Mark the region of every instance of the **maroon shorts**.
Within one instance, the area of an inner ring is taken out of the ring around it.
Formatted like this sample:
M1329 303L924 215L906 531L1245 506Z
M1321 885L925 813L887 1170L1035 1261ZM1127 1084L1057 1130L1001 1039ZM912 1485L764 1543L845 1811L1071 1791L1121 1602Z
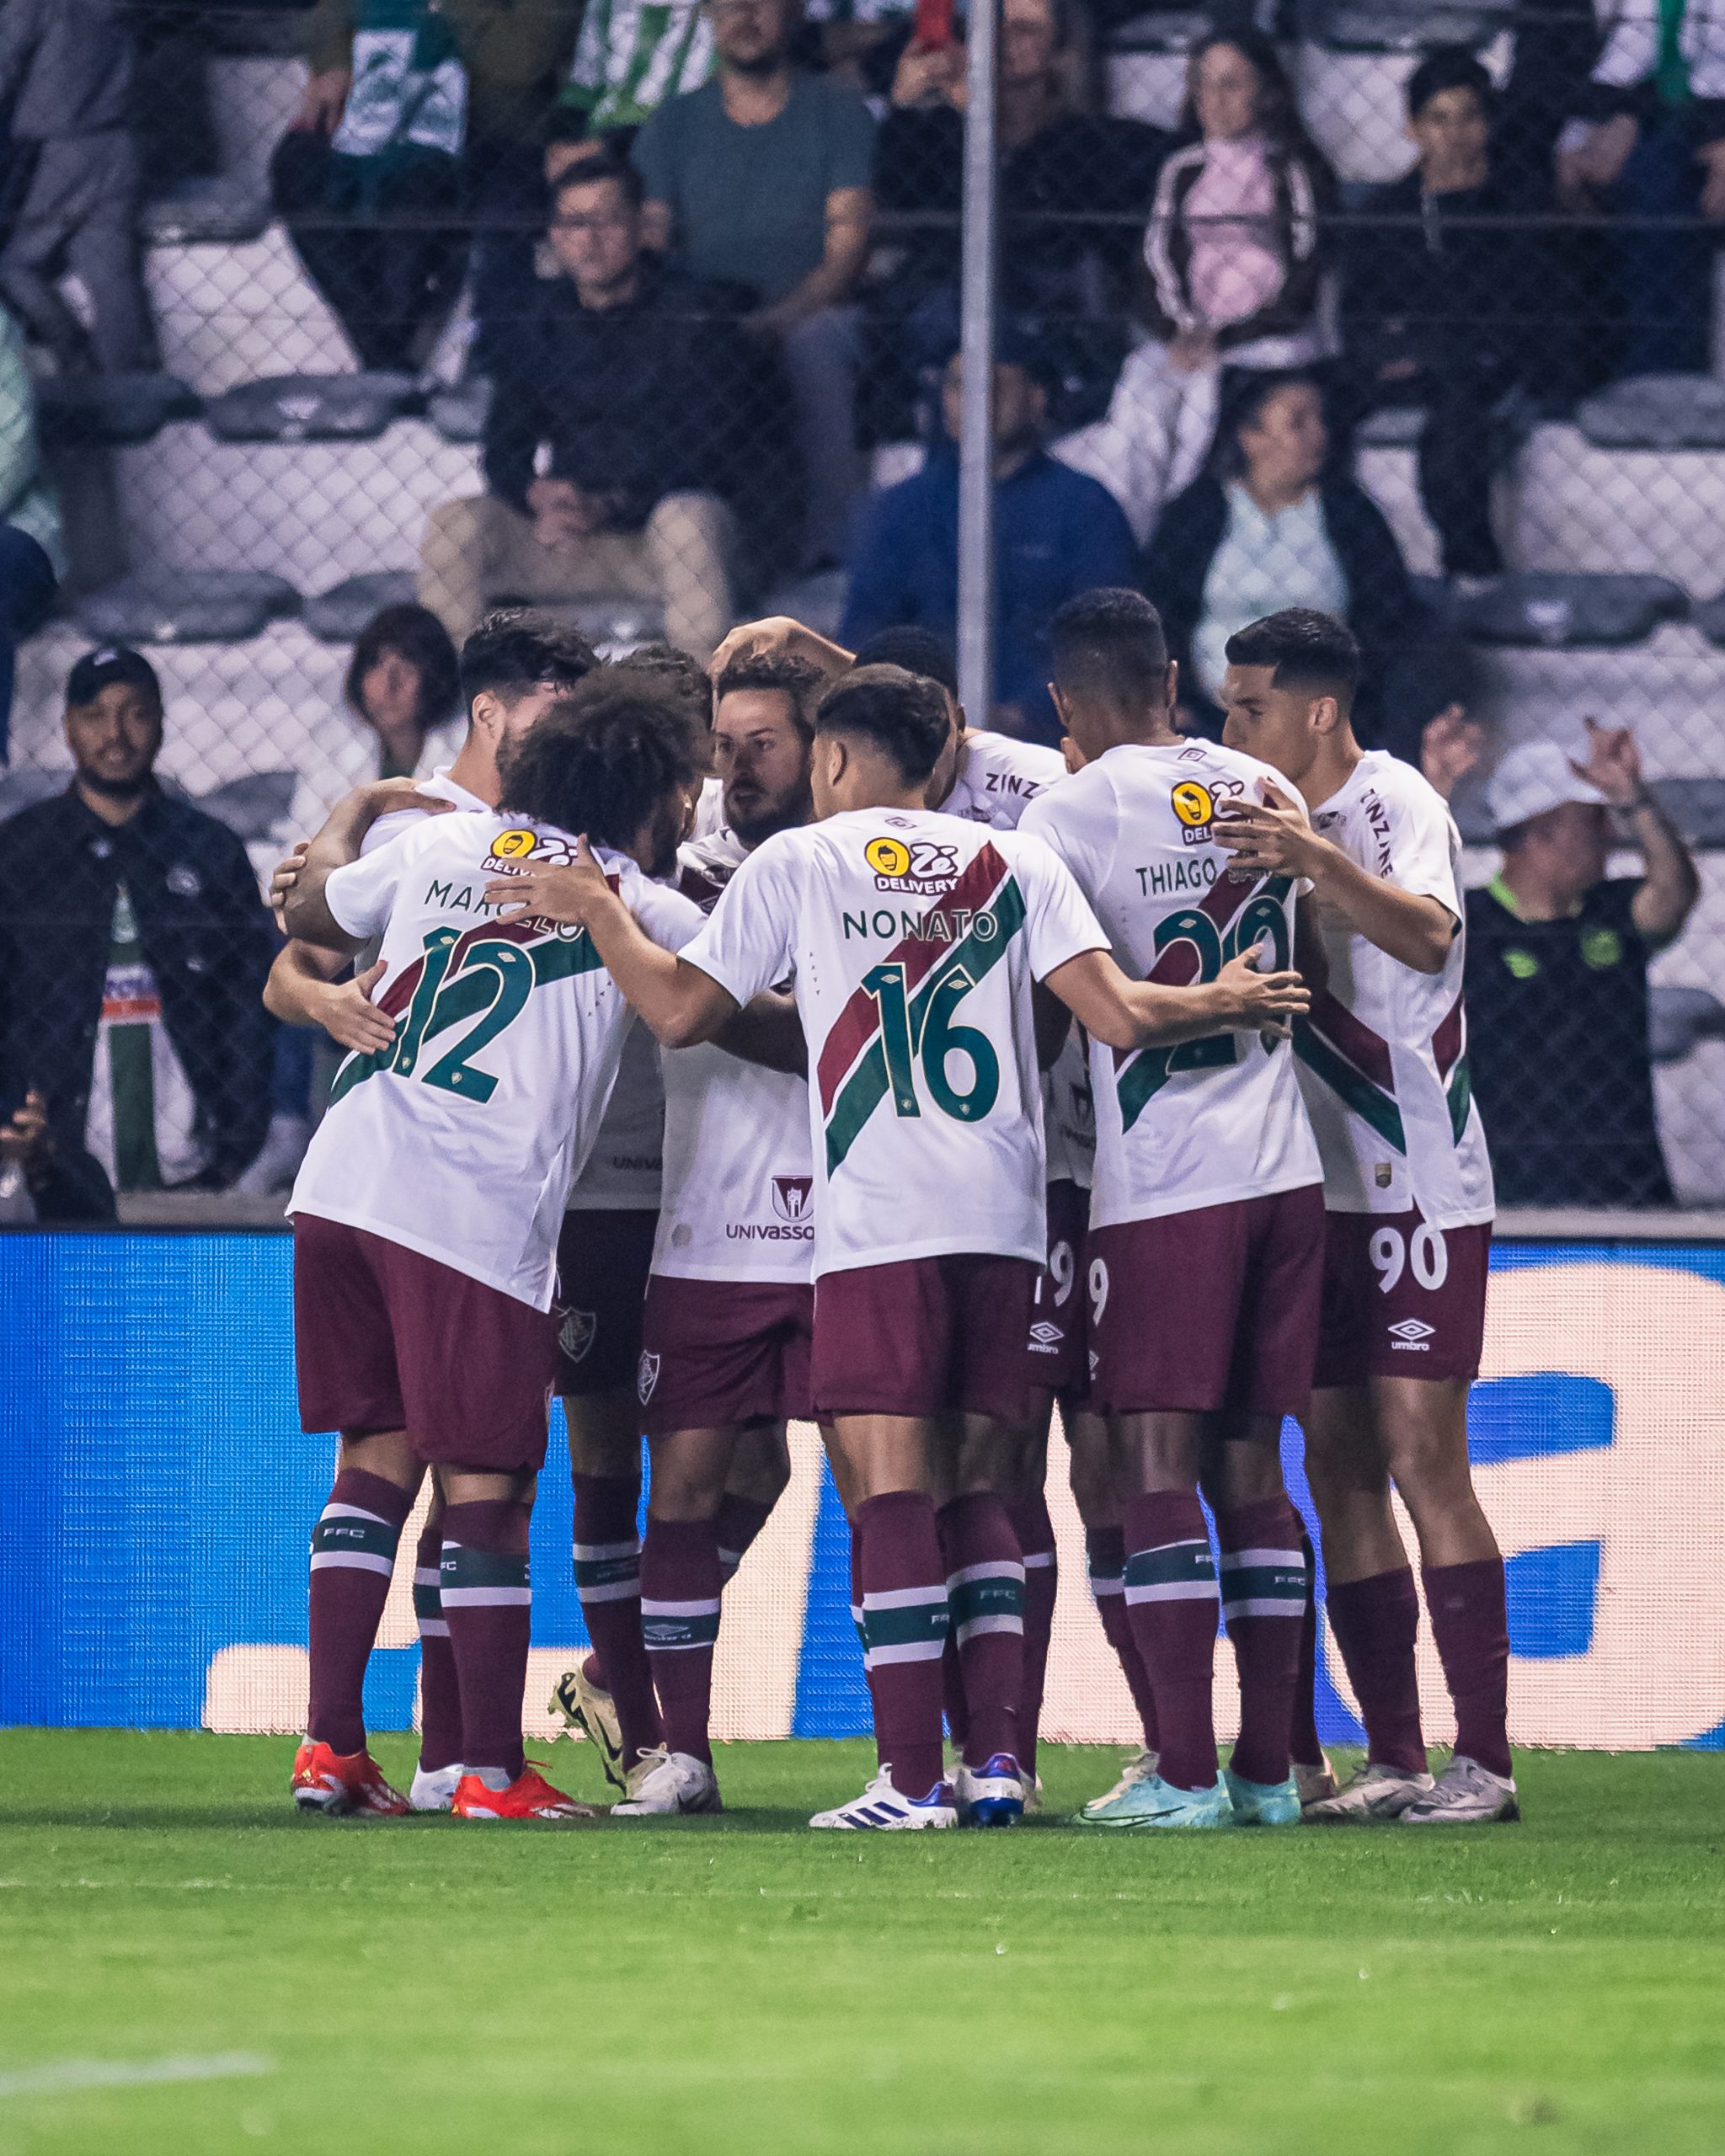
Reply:
M549 1397L555 1364L555 1329L553 1316L416 1251L362 1230L304 1213L295 1219L294 1305L302 1428L359 1435L403 1428L421 1460L501 1472L540 1468L546 1454Z
M1319 1388L1358 1387L1375 1376L1471 1380L1478 1375L1482 1347L1491 1230L1488 1222L1441 1230L1426 1225L1417 1209L1397 1214L1328 1214L1324 1251L1320 1333L1314 1385Z
M1029 1412L1025 1344L1038 1267L1024 1259L979 1255L947 1255L830 1273L816 1281L812 1361L814 1404L822 1415L872 1414L923 1417L953 1411L1015 1420Z
M1047 1190L1048 1264L1036 1279L1029 1330L1027 1337L1028 1383L1036 1390L1059 1394L1076 1405L1087 1388L1087 1330L1083 1263L1090 1199L1088 1191L1070 1179L1051 1182Z
M643 1310L658 1222L656 1209L567 1212L558 1242L558 1369L555 1389L561 1398L584 1397L635 1384L642 1347Z
M1221 1411L1277 1416L1303 1412L1311 1386L1317 1328L1325 1219L1321 1185L1090 1230L1086 1252L1090 1319L1092 1408L1111 1413Z
M814 1288L793 1283L711 1281L653 1275L647 1289L638 1378L644 1428L649 1438L682 1430L721 1428L762 1420L806 1419L810 1416L809 1358Z

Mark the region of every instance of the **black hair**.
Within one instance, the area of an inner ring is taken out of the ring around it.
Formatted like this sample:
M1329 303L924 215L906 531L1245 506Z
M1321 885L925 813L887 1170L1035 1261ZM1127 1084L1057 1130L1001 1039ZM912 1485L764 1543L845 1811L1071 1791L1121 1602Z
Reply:
M785 653L766 652L752 655L745 654L728 664L714 685L714 707L731 693L748 691L780 693L787 698L791 720L805 743L812 739L814 728L814 712L828 677L811 662Z
M459 664L461 699L469 712L475 696L487 691L511 703L538 685L549 682L572 688L599 664L596 653L581 633L531 609L500 609L488 615L462 647Z
M386 652L395 652L415 668L420 680L415 720L423 732L445 722L456 710L459 689L459 663L454 644L439 619L427 609L412 602L386 606L365 625L356 640L344 683L344 696L350 707L363 718L362 690L364 679Z
M909 784L921 783L930 776L951 735L946 698L937 682L892 664L876 664L856 669L836 682L824 695L815 716L815 730L863 738L886 755Z
M587 186L607 181L618 183L631 206L638 210L644 198L644 187L641 173L634 165L614 155L608 147L593 156L577 161L559 175L550 189L552 218L557 218L564 193L578 186Z
M595 139L588 112L580 104L560 104L552 109L542 125L539 134L540 143L544 147L582 142Z
M1346 624L1334 616L1309 608L1289 608L1257 620L1234 633L1225 644L1225 658L1231 665L1273 668L1273 687L1332 694L1346 712L1359 680L1360 654L1359 644Z
M949 642L937 632L916 625L905 624L885 628L866 641L855 654L856 666L889 664L934 680L956 698L959 692L959 677L955 655Z
M1305 126L1298 109L1295 88L1274 41L1247 20L1216 27L1191 47L1188 58L1186 89L1179 119L1179 137L1183 142L1199 140L1202 135L1197 115L1195 88L1199 63L1210 50L1226 45L1237 51L1252 68L1259 82L1258 125L1273 145L1284 152L1295 151L1327 176L1329 167Z
M702 774L697 734L679 698L670 691L610 668L558 698L499 757L500 801L504 810L619 850L627 849L663 804L692 787Z
M1446 90L1460 88L1472 90L1486 115L1490 115L1495 103L1495 90L1489 72L1470 49L1460 44L1434 47L1426 55L1407 80L1405 91L1406 109L1410 118L1417 118L1434 97Z
M1293 387L1312 388L1322 398L1322 387L1314 374L1304 369L1239 370L1239 379L1226 391L1217 427L1215 456L1223 478L1237 478L1247 470L1247 460L1240 438L1245 431L1258 424L1266 408L1276 396Z
M1126 588L1097 588L1078 595L1065 602L1053 615L1049 631L1054 673L1060 686L1102 695L1119 707L1159 707L1163 701L1168 664L1168 651L1162 618L1156 606L1140 593Z
M657 683L681 701L692 723L703 731L710 725L713 697L713 686L707 672L692 656L681 648L665 641L654 641L639 646L612 663L611 671L633 675Z

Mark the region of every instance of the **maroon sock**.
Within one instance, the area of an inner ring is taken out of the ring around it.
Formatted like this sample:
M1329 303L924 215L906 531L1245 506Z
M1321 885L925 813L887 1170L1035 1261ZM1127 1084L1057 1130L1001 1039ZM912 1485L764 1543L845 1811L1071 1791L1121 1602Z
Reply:
M1241 1703L1241 1728L1231 1758L1231 1770L1247 1781L1281 1785L1290 1773L1291 1732L1300 1667L1300 1644L1308 1584L1299 1518L1285 1495L1217 1511L1216 1524L1221 1560L1222 1614L1237 1664Z
M1327 1615L1355 1695L1367 1735L1369 1759L1409 1775L1425 1772L1428 1759L1422 1730L1414 1654L1418 1620L1418 1603L1412 1569L1405 1566L1353 1582L1328 1583Z
M309 1576L310 1700L307 1733L345 1757L366 1748L362 1683L387 1596L399 1535L412 1507L414 1493L367 1472L350 1469L338 1471L328 1501L312 1535Z
M665 1522L649 1516L640 1566L643 1626L667 1747L710 1764L709 1722L713 1657L720 1617L721 1561L713 1521Z
M957 1640L968 1721L962 1753L967 1765L979 1769L996 1755L1018 1755L1018 1716L1024 1671L1024 1566L1004 1501L992 1493L979 1492L957 1497L941 1508L936 1523L947 1572L952 1636Z
M642 1753L663 1743L664 1735L642 1628L640 1588L640 1545L636 1527L640 1491L639 1477L611 1477L579 1474L574 1476L574 1576L585 1623L601 1663L604 1683L616 1705L621 1725L624 1766L633 1766Z
M1300 1641L1300 1657L1290 1728L1290 1755L1295 1764L1322 1769L1325 1753L1316 1727L1316 1695L1317 1629L1316 1555L1310 1538L1302 1527L1301 1543L1306 1579Z
M1124 1530L1117 1526L1087 1529L1087 1563L1092 1598L1106 1637L1120 1665L1140 1721L1145 1748L1154 1752L1159 1749L1159 1734L1152 1688L1133 1636L1124 1598Z
M1476 1759L1491 1772L1509 1779L1513 1771L1507 1730L1507 1678L1509 1646L1507 1626L1504 1566L1500 1556L1451 1566L1422 1568L1427 1605L1456 1718L1455 1753Z
M772 1508L750 1498L727 1492L723 1497L713 1524L716 1531L722 1582L728 1585L744 1557L769 1518Z
M462 1731L458 1682L447 1620L443 1614L441 1595L441 1571L444 1518L442 1505L435 1503L417 1544L414 1577L414 1603L421 1645L419 1768L428 1772L462 1763Z
M940 1661L949 1623L946 1580L932 1501L919 1492L900 1492L875 1497L860 1507L854 1523L865 1641L879 1753L900 1794L920 1799L942 1782Z
M529 1549L530 1504L498 1500L451 1504L446 1509L441 1565L441 1598L457 1673L462 1720L462 1760L467 1770L499 1769L513 1780L523 1772L522 1711L531 1629Z
M1018 1719L1019 1759L1027 1778L1034 1774L1038 1734L1058 1586L1058 1567L1053 1524L1044 1495L1016 1501L1007 1508L1023 1554L1025 1572L1023 1684Z
M862 1578L859 1554L860 1540L855 1524L852 1524L850 1540L851 1612L862 1657L865 1684L868 1691L871 1705L871 1719L875 1737L878 1768L885 1760L879 1740L880 1716L875 1697L873 1673L869 1662L864 1621Z
M1198 1790L1213 1787L1218 1777L1213 1707L1214 1657L1219 1605L1215 1564L1204 1513L1196 1492L1165 1492L1130 1498L1125 1504L1125 1599L1133 1633L1153 1688L1160 1737L1160 1774L1178 1789Z

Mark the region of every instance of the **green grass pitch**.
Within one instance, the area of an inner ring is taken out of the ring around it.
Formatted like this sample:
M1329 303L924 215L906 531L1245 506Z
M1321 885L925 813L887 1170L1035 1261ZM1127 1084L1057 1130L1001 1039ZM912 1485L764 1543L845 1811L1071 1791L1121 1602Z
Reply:
M1521 1763L1526 1822L1487 1831L1318 1830L1111 1839L1039 1820L1008 1834L812 1835L804 1817L861 1785L862 1745L726 1747L718 1764L732 1812L717 1820L531 1831L419 1821L364 1827L298 1819L284 1795L291 1745L275 1739L19 1731L0 1733L0 2150L81 2156L215 2156L269 2143L318 2156L553 2156L591 2149L665 2156L1086 2156L1111 2149L1166 2156L1307 2156L1310 2151L1718 2153L1725 2142L1725 1757L1530 1755ZM1114 1753L1051 1748L1043 1765L1056 1815L1113 1779ZM208 2074L227 2061L227 2077L91 2084L103 2073ZM558 1779L590 1775L590 1754L557 1747ZM408 1740L377 1743L385 1769L406 1779Z

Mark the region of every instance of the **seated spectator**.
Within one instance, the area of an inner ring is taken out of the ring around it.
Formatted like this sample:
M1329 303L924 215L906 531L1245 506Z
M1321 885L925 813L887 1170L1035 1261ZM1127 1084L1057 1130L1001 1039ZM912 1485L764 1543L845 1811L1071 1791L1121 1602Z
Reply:
M0 823L0 1115L38 1096L54 1156L65 1166L90 1155L116 1191L228 1187L259 1152L270 1120L274 1027L260 1001L274 948L273 931L243 844L225 825L165 792L152 776L164 729L160 683L138 653L109 646L80 659L67 680L65 730L75 770L69 789Z
M36 424L36 395L19 328L3 307L0 307L0 520L16 527L39 542L57 570L65 568L60 511L57 500L42 477Z
M833 78L799 72L790 59L793 0L708 0L718 62L716 79L660 106L637 136L632 154L646 184L648 245L674 248L691 275L747 286L759 302L746 327L783 353L808 489L801 565L812 569L842 557L852 501L862 482L855 410L860 310L852 302L870 247L872 120L857 92Z
M503 228L487 231L475 262L470 291L474 328L467 361L473 374L493 376L499 358L537 309L538 283L559 273L546 234L553 195L558 182L577 163L608 155L608 141L621 142L622 135L610 138L590 130L586 114L576 105L562 104L546 119L532 186L521 188L521 203Z
M51 610L57 591L52 563L41 546L24 530L0 522L0 767L8 760L9 721L15 675L16 645L40 626Z
M1199 471L1215 432L1224 370L1273 371L1309 365L1322 355L1322 339L1316 316L1323 259L1320 218L1334 195L1331 171L1303 127L1274 45L1252 29L1210 35L1193 49L1181 134L1183 143L1163 162L1144 241L1151 336L1127 359L1105 418L1058 445L1061 460L1104 481L1119 500L1142 544L1162 504Z
M668 638L704 659L730 625L740 516L746 531L758 528L767 490L784 472L769 368L734 327L740 293L698 283L643 251L639 177L631 167L606 160L579 163L557 188L549 244L563 274L542 287L536 313L499 361L483 452L488 493L434 511L425 538L419 595L459 642L499 596L553 604L618 595L663 603ZM549 449L548 468L535 476L540 448Z
M1613 24L1573 113L1557 139L1556 168L1560 204L1578 214L1604 209L1624 221L1613 234L1624 333L1623 374L1707 371L1712 309L1712 266L1717 236L1696 220L1725 221L1725 13L1685 0L1621 0L1610 11Z
M26 161L31 168L0 259L0 291L34 335L51 350L61 373L152 370L158 365L154 334L143 285L136 227L141 166L128 120L136 39L131 9L120 0L7 0L0 10L0 114L8 115L8 159ZM59 279L67 270L77 275L89 300L94 323L88 334L59 291Z
M1047 624L1065 599L1092 587L1132 584L1136 568L1131 534L1117 504L1102 485L1052 461L1042 446L1048 388L1034 350L1009 338L996 368L994 392L996 605L993 728L1055 744L1061 732L1048 693ZM911 625L932 630L952 646L957 642L959 471L956 447L961 425L962 361L954 355L942 385L946 442L933 452L923 471L878 495L869 503L852 559L851 585L839 642L853 650L888 628Z
M1472 1085L1489 1136L1498 1201L1512 1206L1664 1206L1674 1203L1657 1129L1648 1046L1648 961L1680 937L1699 896L1699 878L1686 846L1647 789L1629 730L1603 728L1589 718L1588 762L1574 764L1557 744L1541 741L1509 750L1490 780L1487 798L1503 860L1490 885L1466 893L1467 951L1464 989ZM1607 878L1614 816L1626 822L1645 863L1641 877Z
M1181 703L1188 729L1219 739L1221 715L1216 699L1226 669L1225 644L1239 628L1280 606L1306 606L1344 618L1362 647L1362 683L1354 715L1362 736L1382 735L1386 678L1423 626L1423 616L1393 534L1376 504L1351 478L1327 468L1329 442L1319 390L1306 375L1264 373L1241 382L1211 469L1170 502L1157 526L1145 565L1145 586L1163 616L1171 654L1178 663Z
M343 688L344 708L307 740L290 820L294 830L316 830L337 800L358 786L382 778L427 776L453 761L466 733L457 722L458 661L455 647L437 616L419 605L398 603L381 609L356 638Z
M1503 565L1491 522L1494 408L1528 383L1534 362L1547 381L1556 372L1553 326L1543 312L1551 280L1525 228L1511 221L1528 208L1498 176L1492 147L1493 95L1488 72L1464 46L1431 52L1407 82L1408 130L1419 152L1415 168L1402 180L1373 190L1365 208L1384 221L1352 227L1346 247L1343 418L1348 424L1386 406L1424 408L1417 460L1421 499L1439 535L1444 574L1472 579L1498 575Z

